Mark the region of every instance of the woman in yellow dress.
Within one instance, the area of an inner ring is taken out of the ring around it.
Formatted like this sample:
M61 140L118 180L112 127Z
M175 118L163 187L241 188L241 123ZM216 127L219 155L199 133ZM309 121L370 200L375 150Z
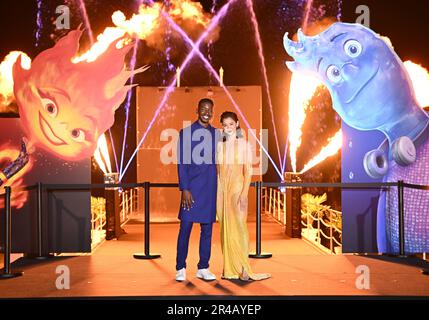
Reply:
M217 144L217 150L218 178L217 201L217 216L220 224L221 236L221 243L224 265L222 279L240 279L245 281L254 280L260 280L269 278L271 274L257 274L253 273L250 265L248 256L249 252L249 238L247 226L248 195L252 174L252 152L249 143L245 140L242 132L239 126L237 115L232 112L224 112L221 116L220 121L223 127L223 140Z

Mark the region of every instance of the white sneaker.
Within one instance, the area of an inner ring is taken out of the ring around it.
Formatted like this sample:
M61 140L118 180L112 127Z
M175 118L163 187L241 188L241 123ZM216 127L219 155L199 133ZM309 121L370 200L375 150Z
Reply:
M210 281L211 280L216 280L216 276L207 269L198 269L196 275L198 278Z
M176 275L176 281L185 281L186 279L186 270L187 269L183 268L179 270L177 270Z

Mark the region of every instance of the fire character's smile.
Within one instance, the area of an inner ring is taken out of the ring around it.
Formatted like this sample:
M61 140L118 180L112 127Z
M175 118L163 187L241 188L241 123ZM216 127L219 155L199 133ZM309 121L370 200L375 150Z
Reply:
M48 141L52 144L58 146L67 144L66 142L56 135L54 131L48 122L39 111L39 122L41 130Z

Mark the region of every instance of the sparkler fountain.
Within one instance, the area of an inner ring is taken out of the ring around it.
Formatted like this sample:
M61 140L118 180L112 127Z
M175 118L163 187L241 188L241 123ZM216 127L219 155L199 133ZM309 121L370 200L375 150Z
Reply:
M192 46L192 50L185 59L180 68L182 70L186 68L194 53L196 53L201 58L205 65L214 76L219 83L221 82L218 74L204 56L199 50L199 47L201 43L209 34L219 21L226 13L230 4L236 1L232 0L224 6L212 20L210 24L206 30L195 43L188 37L186 33L171 20L165 12L163 15L172 25L174 29L180 33L188 44ZM145 139L156 118L173 90L176 83L176 79L175 77L167 89L161 102L155 112L155 114L138 145L122 174L122 176L128 167L135 156L138 150ZM249 124L242 113L239 107L235 102L233 98L225 86L222 86L225 92L242 118L247 127L250 128ZM281 178L281 173L275 164L268 152L256 136L253 131L250 131L258 142L264 152L272 163L277 173Z
M186 43L191 46L193 50L195 49L197 54L211 74L213 75L224 91L239 114L248 129L251 129L250 125L229 91L224 85L222 80L217 72L210 63L204 55L198 49L195 44L180 27L175 24L168 16L166 16L167 20L171 23L174 29L181 34ZM280 175L280 172L266 149L262 144L253 131L249 130L260 146L263 151L267 156L273 165L279 175Z
M40 43L42 28L43 28L42 15L42 0L37 0L37 16L36 21L37 27L35 37L36 35L36 39L35 46L38 47Z
M280 150L279 141L277 134L277 129L274 117L273 105L272 104L270 89L267 72L263 49L262 41L259 29L259 26L254 9L252 0L246 0L246 5L248 9L253 26L255 30L255 39L257 46L258 55L261 63L263 79L267 97L268 104L271 116L272 125L273 125L274 136L278 153L279 163L281 167L283 167Z
M91 44L95 43L94 42L94 38L91 26L88 15L86 9L85 1L83 0L79 0L81 12L83 16L85 26L88 33Z
M120 163L120 171L119 169L120 176L122 176L122 172L123 166L124 156L126 145L127 132L128 132L129 113L131 102L131 98L133 94L133 90L130 90L127 95L126 102L124 107L125 111L125 116L124 133L122 145L122 149ZM138 37L136 35L136 41L134 45L133 50L132 57L130 63L130 69L134 69L136 64L138 47L139 45ZM138 0L138 8L142 4L143 0ZM132 83L134 79L134 75L131 76L130 81Z
M85 26L88 33L91 45L91 47L94 43L94 38L92 29L86 9L86 6L84 0L79 0L80 2L80 6L79 6L83 17ZM116 153L116 149L114 143L113 136L111 132L111 128L109 128L109 135L113 153L115 161L116 171L117 172L119 172L118 161ZM131 76L134 77L134 75ZM100 150L97 151L100 152Z
M218 24L221 19L226 15L231 4L235 3L237 0L232 0L223 6L212 20L205 31L195 43L187 37L188 41L188 45L192 43L192 49L180 67L182 71L185 69L193 57L194 54L198 54L208 68L210 66L211 71L215 76L217 81L220 82L220 79L217 73L198 49L202 42ZM162 100L156 109L154 116L150 122L140 141L122 173L120 180L136 155L138 150L146 138L147 135L152 126L169 96L174 90L176 83L176 78L173 79L167 88ZM256 136L255 136L261 147L267 155L270 160L273 164L279 176L282 176L280 172L265 148L262 145ZM239 110L239 108L226 88L223 87L228 97L233 103L237 110ZM243 117L245 124L249 126L240 110L239 112L240 116ZM180 27L176 26L178 32ZM182 30L181 34L186 35ZM163 17L167 17L165 13ZM252 134L254 134L251 130Z

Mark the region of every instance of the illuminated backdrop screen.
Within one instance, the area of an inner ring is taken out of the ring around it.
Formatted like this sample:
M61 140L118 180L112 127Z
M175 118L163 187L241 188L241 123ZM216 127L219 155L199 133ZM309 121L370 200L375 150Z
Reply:
M187 88L176 88L167 101L160 114L155 120L137 154L137 180L141 182L148 181L161 183L178 183L176 164L163 164L160 158L162 148L168 144L175 144L171 137L161 141L161 132L168 130L178 133L183 127L183 122L191 123L197 120L196 107L199 100L206 97L212 99L215 105L212 123L214 127L220 128L219 118L221 113L227 110L237 112L224 92L220 87L191 87ZM255 130L258 137L261 131L262 122L261 105L261 88L257 86L242 86L238 87L227 87L251 127ZM165 88L149 87L138 87L137 92L137 144L146 131L165 92ZM178 188L168 189L155 188L151 190L151 221L177 221L180 202L180 192ZM252 187L249 193L249 215L255 212L255 195ZM239 120L243 129L248 130L239 115ZM142 192L139 201L142 210L143 198ZM260 180L260 176L253 176L253 181ZM260 156L260 149L256 148L256 155Z

